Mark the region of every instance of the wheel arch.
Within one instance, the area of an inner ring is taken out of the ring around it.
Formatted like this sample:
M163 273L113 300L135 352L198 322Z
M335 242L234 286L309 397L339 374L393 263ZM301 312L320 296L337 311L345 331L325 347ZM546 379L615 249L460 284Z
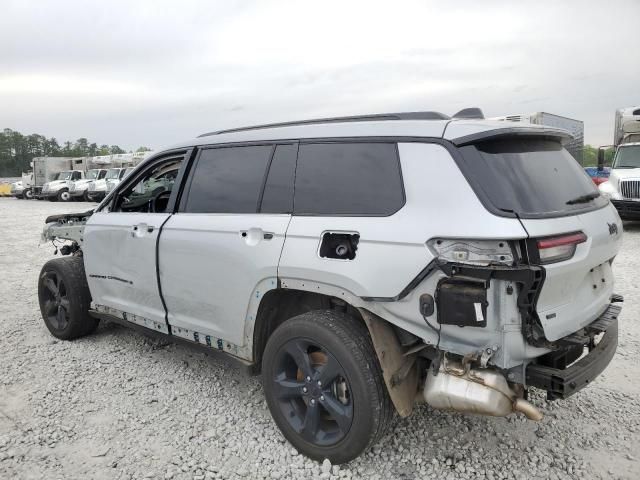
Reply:
M255 373L260 373L263 355L269 336L285 321L298 315L316 310L338 310L362 322L367 329L382 371L385 384L393 404L399 415L405 418L411 414L417 393L419 377L416 354L406 355L400 336L408 335L419 342L418 338L362 307L355 306L343 299L331 295L304 290L279 288L267 291L260 302L253 327L252 352Z
M277 288L266 292L260 301L253 326L252 339L252 358L255 365L256 373L260 372L263 353L269 338L276 328L287 320L301 314L316 310L336 310L344 312L365 323L359 310L343 299L323 293L294 289Z

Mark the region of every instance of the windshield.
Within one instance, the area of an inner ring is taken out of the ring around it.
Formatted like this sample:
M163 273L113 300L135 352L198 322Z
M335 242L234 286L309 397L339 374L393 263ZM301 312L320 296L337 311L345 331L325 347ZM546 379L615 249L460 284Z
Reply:
M129 167L125 169L124 177L128 176L135 168L136 167Z
M96 179L99 172L99 170L89 170L86 175L86 179L91 180Z
M55 180L67 180L71 179L72 173L72 171L62 171L64 172L60 172L56 175Z
M533 218L549 216L561 216L600 207L606 204L607 200L600 195L594 183L572 156L556 140L529 138L513 138L487 141L461 148L464 160L463 166L467 177L479 196L487 201L498 210L505 212L513 212L523 218Z
M612 168L616 169L629 168L640 168L640 145L635 145L633 146L620 147L617 152L614 163Z
M106 179L117 179L121 170L122 169L116 168L114 169L109 169L106 176Z

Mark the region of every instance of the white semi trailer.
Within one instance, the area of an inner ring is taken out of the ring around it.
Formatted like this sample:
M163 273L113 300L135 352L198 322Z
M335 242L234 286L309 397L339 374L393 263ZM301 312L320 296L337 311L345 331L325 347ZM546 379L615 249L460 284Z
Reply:
M534 112L534 113L510 115L491 118L495 120L510 122L522 122L560 128L566 130L574 137L564 145L564 146L578 162L582 165L583 161L584 139L584 122L582 121L566 117L545 112Z

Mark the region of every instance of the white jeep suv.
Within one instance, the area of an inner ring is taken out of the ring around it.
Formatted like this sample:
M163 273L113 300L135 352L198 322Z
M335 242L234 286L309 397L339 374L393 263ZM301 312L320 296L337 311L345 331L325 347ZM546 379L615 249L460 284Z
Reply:
M543 415L527 398L528 387L546 390L549 399L567 398L595 379L609 363L617 347L617 319L622 298L613 293L612 263L621 244L622 224L616 211L562 145L566 131L532 125L509 126L484 120L477 110L452 118L431 112L328 119L236 129L206 134L151 156L92 212L49 217L42 238L68 240L61 253L69 255L44 264L37 290L44 322L54 336L69 340L92 332L101 319L136 325L205 348L224 352L261 371L268 407L282 433L301 453L336 463L352 460L382 436L394 415L409 416L418 397L435 408L498 416L519 412L536 421Z

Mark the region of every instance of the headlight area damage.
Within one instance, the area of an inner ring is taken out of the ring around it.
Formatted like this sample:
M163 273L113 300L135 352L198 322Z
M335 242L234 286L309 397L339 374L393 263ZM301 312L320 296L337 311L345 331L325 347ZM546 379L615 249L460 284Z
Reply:
M87 219L93 214L93 210L81 213L55 215L47 217L45 221L46 224L41 235L41 243L52 242L56 248L56 252L59 250L62 255L77 254L81 254L81 247L83 243L84 230ZM60 245L55 242L71 242Z

